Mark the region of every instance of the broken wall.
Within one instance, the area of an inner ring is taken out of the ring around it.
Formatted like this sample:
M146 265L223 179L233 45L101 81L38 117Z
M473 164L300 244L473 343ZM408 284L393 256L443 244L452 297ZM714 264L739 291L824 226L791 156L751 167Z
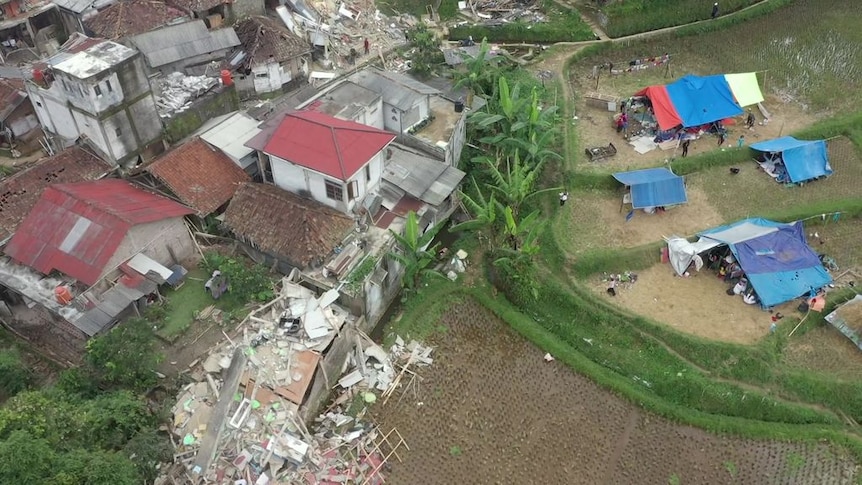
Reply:
M77 365L81 363L86 350L87 338L85 334L63 318L52 313L42 306L37 304L30 309L24 303L11 307L13 317L1 319L3 326L19 337L27 341L41 352L59 364L67 366Z

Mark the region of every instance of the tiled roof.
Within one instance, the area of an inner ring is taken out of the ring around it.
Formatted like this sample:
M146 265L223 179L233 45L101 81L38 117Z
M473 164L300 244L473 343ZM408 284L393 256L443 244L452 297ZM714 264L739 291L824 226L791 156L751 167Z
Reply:
M239 186L250 179L248 175L228 157L199 138L195 138L164 155L148 166L146 170L166 185L183 203L196 210L198 215L204 216L213 212L233 197Z
M338 212L313 201L301 198L272 185L249 182L242 186L234 196L225 214L225 224L235 234L251 242L262 251L283 259L297 267L306 268L315 260L323 262L354 227L353 220Z
M232 3L225 0L168 0L169 4L183 10L190 12L198 12L208 10L224 3Z
M89 152L75 145L51 157L41 160L34 165L5 179L0 182L0 242L11 236L36 203L44 190L51 184L77 182L98 179L113 169L108 164Z
M346 182L373 157L395 139L396 135L376 128L351 121L338 119L326 114L314 111L298 111L285 116L263 148L266 153Z
M27 217L20 225L5 249L5 253L16 261L44 274L57 270L88 285L95 284L131 227L138 225L186 215L192 213L190 209L164 197L143 190L121 179L104 179L97 181L52 185L45 190Z
M264 62L271 57L278 63L309 53L312 49L309 43L280 25L275 20L261 16L252 16L237 23L234 28L239 38L243 48L247 54L251 65Z
M154 30L175 20L189 17L185 13L158 0L121 0L99 12L92 17L84 21L84 25L97 36L112 40L116 40Z

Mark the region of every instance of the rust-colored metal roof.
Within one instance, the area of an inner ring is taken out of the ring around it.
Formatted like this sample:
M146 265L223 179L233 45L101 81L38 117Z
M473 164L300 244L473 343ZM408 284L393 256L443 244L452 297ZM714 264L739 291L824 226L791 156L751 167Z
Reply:
M10 238L35 205L45 189L51 184L79 182L98 179L113 170L111 166L83 148L73 146L51 157L40 160L33 165L5 179L0 182L0 242Z
M45 274L57 270L88 285L94 285L132 226L186 215L193 212L185 206L161 196L140 189L126 181L118 179L103 179L97 181L52 185L46 189L27 217L18 228L5 250L12 259Z
M290 31L271 18L260 16L251 16L237 23L234 28L243 48L247 53L251 66L266 62L270 58L280 63L311 52L312 50L310 43Z
M232 1L222 0L167 0L168 4L182 10L189 12L197 12L206 11L225 3L232 3Z
M214 212L221 206L231 199L241 184L250 180L249 176L225 154L198 138L194 138L186 143L162 156L147 167L147 171L163 183L185 204L194 209L200 217Z
M354 227L352 219L317 202L299 197L272 185L249 182L243 185L235 194L225 214L225 224L234 234L252 242L261 250L284 260L297 267L306 268L316 260L323 262Z
M24 88L23 80L17 79L6 79L0 78L0 121L4 120L23 102L27 99L27 94Z
M158 0L120 0L120 1L102 10L92 17L84 21L84 25L97 36L111 40L115 40L148 32L158 28L178 19L188 18L187 14Z

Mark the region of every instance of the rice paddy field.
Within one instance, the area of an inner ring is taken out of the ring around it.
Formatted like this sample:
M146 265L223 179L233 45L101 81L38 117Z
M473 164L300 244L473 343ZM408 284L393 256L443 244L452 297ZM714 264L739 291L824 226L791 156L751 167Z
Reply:
M710 19L713 1L709 0L683 1L673 0L612 0L598 3L606 3L604 7L593 12L593 16L611 37L620 37L698 21ZM724 15L758 3L758 0L722 0L720 4L719 16ZM592 7L596 2L584 2Z
M782 102L795 103L822 116L859 111L859 104L850 93L859 93L862 87L862 9L857 3L840 0L797 0L790 5L768 15L720 30L687 37L667 36L650 40L638 40L616 47L598 56L581 60L572 74L575 81L586 79L593 65L611 61L617 66L627 65L630 60L669 53L671 57L670 70L653 69L613 77L611 89L629 96L644 86L667 83L687 73L710 74L757 71L765 95L773 96ZM608 89L610 81L603 81L602 90ZM700 2L672 2L686 4Z

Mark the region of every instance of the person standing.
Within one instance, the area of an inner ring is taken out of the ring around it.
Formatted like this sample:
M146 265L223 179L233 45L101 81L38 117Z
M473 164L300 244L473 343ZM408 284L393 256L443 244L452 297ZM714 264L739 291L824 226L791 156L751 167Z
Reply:
M752 129L755 123L755 116L752 111L753 110L749 109L746 121L746 124L749 129Z
M559 198L560 206L564 206L567 200L569 195L567 191L564 191L559 194Z
M724 129L720 129L718 133L718 146L722 146L725 143L726 139L726 132Z
M682 144L682 156L683 158L687 157L689 149L690 144L690 140L686 139Z
M711 17L713 20L717 18L719 14L719 7L717 2L715 3L714 4L712 10Z
M737 147L743 147L745 144L745 137L744 135L740 135L737 142Z
M365 55L368 55L370 51L370 42L368 38L365 38L364 41L364 51Z

